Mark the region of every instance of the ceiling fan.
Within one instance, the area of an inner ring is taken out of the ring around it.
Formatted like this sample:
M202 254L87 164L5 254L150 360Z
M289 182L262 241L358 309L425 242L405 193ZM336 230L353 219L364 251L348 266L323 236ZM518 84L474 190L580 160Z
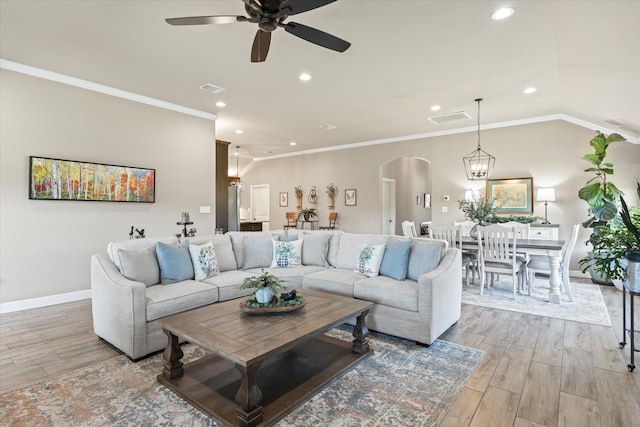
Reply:
M349 42L317 29L293 22L284 22L287 17L309 11L326 5L337 0L242 0L245 4L245 10L249 16L223 15L174 18L165 19L170 25L190 25L223 24L241 22L257 23L259 28L254 39L251 54L251 62L264 62L267 56L271 40L271 33L279 27L284 28L289 33L319 46L341 52L346 51L350 46Z

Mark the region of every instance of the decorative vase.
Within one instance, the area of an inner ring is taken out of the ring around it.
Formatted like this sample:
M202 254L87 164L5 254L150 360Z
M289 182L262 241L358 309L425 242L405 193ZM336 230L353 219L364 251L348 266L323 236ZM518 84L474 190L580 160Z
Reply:
M257 302L263 304L267 304L271 301L273 297L273 293L271 289L269 288L261 288L256 291L255 295Z
M481 224L476 224L470 229L469 233L470 237L476 240L477 240L478 236L478 226Z
M627 278L628 286L630 291L636 293L640 293L640 251L629 251L625 254L625 258L627 262Z

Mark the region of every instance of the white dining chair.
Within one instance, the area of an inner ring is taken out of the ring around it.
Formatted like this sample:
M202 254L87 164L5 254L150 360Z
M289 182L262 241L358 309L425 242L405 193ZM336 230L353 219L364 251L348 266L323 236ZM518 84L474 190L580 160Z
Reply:
M408 237L417 237L417 234L415 226L415 222L411 221L403 221L401 224L402 228L403 236Z
M487 279L487 274L492 273L490 285L493 285L493 274L511 274L513 282L513 295L515 299L519 286L526 280L525 271L522 267L526 264L516 254L517 250L515 233L514 229L496 225L492 225L484 227L478 227L478 240L481 288L479 293L482 295Z
M454 221L453 225L456 226L460 227L460 232L461 236L470 236L470 232L472 228L476 225L477 225L474 221L468 220L464 221Z
M462 242L460 232L460 227L449 224L444 224L432 223L429 228L429 237L432 239L438 239L446 241L449 247L457 248L462 251ZM469 286L469 273L471 270L472 276L472 282L475 282L475 268L477 268L477 256L473 257L463 252L462 255L462 266L465 272L465 278L466 286Z
M565 245L562 251L559 274L561 274L562 280L562 291L569 295L570 301L574 301L574 299L569 278L569 266L571 255L575 247L575 246L581 224L575 224L572 228L572 232L569 239L565 243ZM536 273L550 274L550 267L548 257L540 255L531 255L527 264L528 276L528 282L529 296L533 289Z

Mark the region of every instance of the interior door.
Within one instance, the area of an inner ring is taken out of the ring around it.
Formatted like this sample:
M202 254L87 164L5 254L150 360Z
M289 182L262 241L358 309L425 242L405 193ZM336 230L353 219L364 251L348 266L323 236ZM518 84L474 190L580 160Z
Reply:
M382 206L381 233L384 234L392 235L396 234L396 205L395 201L396 197L396 181L392 179L382 177Z
M260 185L250 185L250 220L253 222L263 222L263 231L268 231L269 229L270 212L269 205L269 184L264 184Z

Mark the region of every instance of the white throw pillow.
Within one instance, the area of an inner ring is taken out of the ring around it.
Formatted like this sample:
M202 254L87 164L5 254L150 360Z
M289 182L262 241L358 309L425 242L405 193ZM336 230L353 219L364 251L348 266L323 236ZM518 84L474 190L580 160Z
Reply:
M270 268L276 268L299 267L301 266L302 250L303 240L299 240L287 242L272 240L273 248L273 256Z
M378 276L386 245L387 244L375 245L364 244L360 253L358 265L354 271L360 273L367 275L369 277L373 277Z
M195 280L200 281L212 276L218 275L220 272L219 267L214 248L213 242L208 242L202 245L196 245L190 244L189 249L195 274Z

